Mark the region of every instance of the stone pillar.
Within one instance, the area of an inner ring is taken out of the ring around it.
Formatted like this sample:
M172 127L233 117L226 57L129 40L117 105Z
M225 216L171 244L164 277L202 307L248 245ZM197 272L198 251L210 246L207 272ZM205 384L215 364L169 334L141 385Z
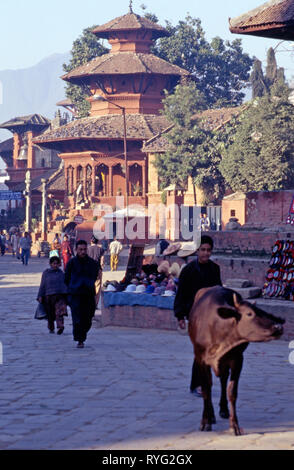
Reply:
M32 131L28 131L27 134L28 155L27 164L27 168L31 168L31 169L35 168L34 148L33 145L32 138L33 140L33 135Z
M26 212L25 229L27 232L31 232L31 218L32 214L31 197L31 180L30 171L28 171L27 170L25 179L26 189Z
M17 163L18 165L17 161L20 149L21 144L20 139L20 138L19 134L15 133L14 132L13 138L14 142L13 147L13 166L14 168L18 168Z
M42 207L41 211L42 215L42 240L45 241L47 240L47 194L46 181L43 177L41 180L42 186Z

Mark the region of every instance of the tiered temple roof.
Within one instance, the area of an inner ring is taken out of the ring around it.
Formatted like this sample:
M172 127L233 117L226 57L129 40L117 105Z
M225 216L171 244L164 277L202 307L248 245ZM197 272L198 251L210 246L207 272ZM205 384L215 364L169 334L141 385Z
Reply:
M71 122L65 126L60 127L51 131L47 131L34 139L34 142L50 147L52 142L54 148L58 148L58 143L64 141L84 139L88 140L123 139L123 119L121 115L107 115L105 116L96 116L79 119ZM126 128L128 140L147 140L167 127L168 123L164 116L154 115L130 114L126 116Z
M115 53L109 53L94 59L86 64L81 66L66 74L61 78L67 81L78 84L80 83L81 78L85 79L100 75L152 74L165 75L188 76L189 72L158 57L151 54L130 52L119 52Z
M153 35L153 39L158 39L159 37L168 36L169 34L167 30L161 26L155 23L144 17L139 16L131 11L127 14L116 18L110 21L103 25L96 27L92 32L98 36L102 38L108 38L115 32L132 31L151 31Z
M9 130L12 132L24 132L29 129L34 129L39 130L44 129L50 125L50 121L46 118L38 114L32 114L32 115L17 117L10 120L4 123L0 124L0 128Z
M238 34L245 34L270 38L288 40L294 40L294 0L270 0L262 5L236 18L229 20L230 24L230 32Z

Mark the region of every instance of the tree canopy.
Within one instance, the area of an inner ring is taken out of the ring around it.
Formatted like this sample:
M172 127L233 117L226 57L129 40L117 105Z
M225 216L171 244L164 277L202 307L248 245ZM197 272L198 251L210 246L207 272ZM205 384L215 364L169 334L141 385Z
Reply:
M163 102L164 104L164 114L173 125L172 129L167 133L166 137L168 141L168 149L165 153L157 154L154 163L161 181L161 189L163 189L171 184L175 184L180 187L186 188L188 177L191 177L193 184L203 189L208 202L216 200L221 196L223 188L223 178L218 169L221 156L217 150L217 143L213 148L208 146L212 133L204 128L201 124L201 113L206 107L206 101L205 96L198 91L197 86L193 81L184 85L178 85L175 90L174 94L167 95Z
M187 14L185 21L181 21L174 27L170 22L166 22L166 27L171 36L162 38L156 43L153 52L160 57L189 71L194 79L199 91L205 96L207 107L211 107L232 106L241 104L245 96L243 90L249 85L250 71L253 61L248 54L243 52L241 39L237 39L231 42L225 41L219 37L215 37L210 43L207 40L199 18L193 18Z
M71 52L71 58L69 64L63 64L63 69L67 73L76 68L87 63L96 57L103 55L109 51L91 31L96 27L92 26L83 30L82 35L74 41ZM78 117L86 117L89 113L90 105L86 99L86 96L83 90L80 86L67 83L66 88L66 95L75 105L78 111Z
M261 61L255 58L252 71L250 78L251 83L252 87L252 99L266 95L271 93L271 89L274 85L278 84L283 87L287 84L286 83L284 72L284 68L278 67L276 59L275 52L273 48L269 48L267 55L266 73L264 74Z
M271 93L260 98L256 98L241 115L233 137L233 141L224 152L220 166L220 170L228 185L235 191L269 191L293 188L294 168L294 137L293 133L294 119L294 106L288 101L289 89L276 83L271 89Z

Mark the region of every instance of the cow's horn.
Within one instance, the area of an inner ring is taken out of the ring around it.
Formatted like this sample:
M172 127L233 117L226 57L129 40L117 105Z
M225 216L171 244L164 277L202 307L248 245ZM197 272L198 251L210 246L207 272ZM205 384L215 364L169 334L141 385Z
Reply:
M239 300L238 302L237 294L235 293L233 293L233 300L235 308L236 308L238 309L240 305Z

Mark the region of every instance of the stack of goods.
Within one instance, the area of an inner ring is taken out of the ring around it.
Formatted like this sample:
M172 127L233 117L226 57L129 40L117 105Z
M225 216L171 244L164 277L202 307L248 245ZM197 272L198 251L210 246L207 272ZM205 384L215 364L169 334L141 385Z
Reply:
M176 293L180 271L180 267L178 263L174 263L170 266L169 262L165 260L158 265L154 263L154 264L143 265L141 272L136 274L134 278L128 283L113 281L104 283L104 292L121 292L141 294L145 294L160 295L165 297L174 296Z
M266 277L266 281L263 288L263 297L280 297L287 300L294 300L294 241L286 240L277 240L273 248L268 271Z

